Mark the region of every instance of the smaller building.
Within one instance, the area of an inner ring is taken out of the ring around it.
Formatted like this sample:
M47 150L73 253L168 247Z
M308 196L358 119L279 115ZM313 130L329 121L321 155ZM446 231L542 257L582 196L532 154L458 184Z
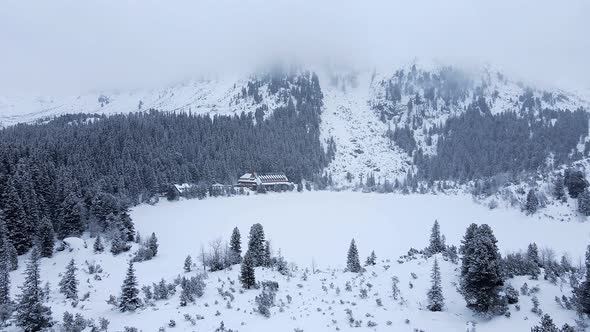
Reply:
M243 187L249 188L253 190L284 190L288 188L291 184L286 176L283 172L261 173L253 172L243 174L238 180L238 186Z

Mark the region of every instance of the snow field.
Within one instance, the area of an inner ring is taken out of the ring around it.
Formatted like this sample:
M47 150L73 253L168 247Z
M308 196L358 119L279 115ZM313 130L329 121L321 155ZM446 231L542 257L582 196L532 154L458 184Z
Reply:
M448 243L458 245L468 224L473 222L490 224L497 238L501 253L525 248L529 242L554 249L557 254L568 253L575 265L582 256L588 242L589 224L577 222L567 223L527 216L518 211L500 208L492 210L473 202L470 196L367 194L348 192L307 192L258 195L173 202L163 201L154 206L142 205L132 210L132 217L143 238L155 231L160 244L158 255L153 260L135 264L139 285L149 285L163 278L170 282L179 275L195 275L183 272L184 258L190 253L200 272L199 250L218 237L228 241L234 226L239 227L242 237L242 249L246 251L248 230L253 223L261 222L275 252L280 248L286 259L297 264L299 269L289 278L262 268L256 270L256 280L275 280L280 284L275 303L284 303L282 313L279 306L271 308L272 318L265 318L253 311L259 290L246 290L240 295L239 266L234 266L232 270L208 273L205 295L186 307L179 307L179 290L170 300L163 300L134 313L120 313L105 302L110 294L118 296L130 256L137 248L136 244L130 252L114 256L108 252L109 244L103 254L92 254L93 239L68 239L73 249L56 253L52 259L41 259L42 280L50 282L52 289L50 302L54 319L61 321L63 312L80 313L87 318L105 317L111 321L109 331L122 331L125 326L134 326L144 331L157 331L161 325L168 331L214 331L222 320L227 328L242 331L336 331L359 330L349 325L346 309L350 309L355 320L362 320L360 330L390 331L412 331L416 328L428 331L464 331L467 321L477 321L477 331L527 331L541 319L529 310L532 306L530 296L520 296L520 312L510 305L512 318L498 317L488 320L476 317L465 306L464 300L457 291L459 267L439 257L446 308L444 312L433 313L426 310L426 293L430 285L430 274L433 260L418 259L401 264L396 260L411 247L422 248L426 246L433 221L437 218ZM554 301L555 296L572 294L566 281L553 285L546 281L519 277L508 281L518 290L525 281L531 287L538 284L542 290L537 294L542 311L550 314L559 326L566 322L574 324L575 312L562 310ZM72 257L78 264L79 295L90 292L89 300L80 302L75 309L57 290L61 274ZM356 239L362 263L372 249L377 253L378 264L361 275L342 272L351 237ZM26 255L21 258L19 270L11 274L14 298L23 279ZM102 267L101 280L96 280L84 271L84 261L99 263ZM391 297L392 276L399 277L400 298L396 300ZM194 326L183 318L185 314L204 316ZM311 269L312 261L320 272L308 275L307 281L302 279L305 268ZM228 291L233 288L234 301L221 297L218 288ZM368 298L360 298L360 289L367 289ZM174 319L177 325L174 329L167 326L170 319ZM350 292L345 290L347 281L353 286ZM377 323L375 327L366 327L369 321ZM381 299L383 306L377 304L377 299ZM293 299L288 304L287 295Z

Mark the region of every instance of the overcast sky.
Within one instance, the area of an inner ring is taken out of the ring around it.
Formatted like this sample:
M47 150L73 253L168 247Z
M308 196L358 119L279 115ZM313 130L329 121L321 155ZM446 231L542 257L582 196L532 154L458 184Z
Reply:
M303 1L269 0L156 1L144 0L49 1L3 0L0 4L0 95L23 94L75 94L96 89L125 89L158 86L204 73L231 72L249 70L272 59L287 58L312 65L328 62L360 67L387 67L412 58L437 59L453 64L492 63L521 78L561 87L590 89L590 0L547 1L543 0L428 0L380 1L313 0Z

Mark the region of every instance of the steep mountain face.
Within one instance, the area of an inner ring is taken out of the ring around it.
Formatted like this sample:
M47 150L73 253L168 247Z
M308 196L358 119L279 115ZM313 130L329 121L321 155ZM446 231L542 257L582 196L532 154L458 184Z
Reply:
M233 115L252 113L255 122L267 118L275 109L287 107L290 102L297 104L297 95L305 92L309 85L318 84L321 90L321 111L320 138L326 149L332 145L333 159L324 170L341 187L353 186L372 177L378 182L405 178L408 173L417 174L420 167L428 169L437 163L428 159L449 146L444 146L459 137L473 134L457 132L456 128L444 126L448 123L462 123L473 126L473 122L456 120L471 110L483 115L482 119L468 118L483 125L513 120L498 117L508 112L516 119L527 119L521 125L532 128L532 124L541 123L541 129L527 133L529 135L560 136L552 132L557 122L566 132L570 123L587 121L583 115L566 120L560 118L559 114L567 110L588 109L589 102L571 93L538 89L511 80L497 70L482 68L476 71L466 71L453 67L422 65L410 65L390 72L316 69L317 83L300 78L312 76L309 72L298 70L238 77L220 77L189 81L159 90L101 93L71 97L37 98L0 98L0 125L5 126L71 113L88 113L106 115L143 111L153 109L168 112L188 112L192 114ZM588 125L575 129L575 150L582 153ZM574 149L570 144L552 148L562 151L542 150L540 158L547 158L546 153L556 152L560 155L572 155ZM456 178L472 175L467 171L460 170L453 173ZM458 156L438 163L463 162ZM432 172L422 174L429 179L436 178ZM495 138L486 143L494 145L499 141ZM475 154L466 147L466 153Z

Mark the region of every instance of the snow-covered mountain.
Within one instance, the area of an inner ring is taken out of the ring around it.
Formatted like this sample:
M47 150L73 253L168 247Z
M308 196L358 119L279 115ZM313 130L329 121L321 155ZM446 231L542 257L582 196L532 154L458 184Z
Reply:
M492 114L510 111L520 113L534 113L547 108L558 110L588 108L590 101L582 94L536 88L532 85L511 80L498 70L488 67L466 70L441 65L425 64L413 64L389 70L338 70L322 68L313 70L318 76L324 97L321 130L321 137L325 143L332 137L336 144L336 156L326 170L341 187L354 185L362 174L372 173L378 180L403 178L412 165L412 158L387 136L388 129L411 124L417 146L423 149L425 154L432 153L434 144L426 144L426 131L434 126L443 124L449 117L460 114L471 104L482 97ZM0 97L0 127L23 122L30 122L70 113L117 114L155 109L168 112L190 112L194 114L237 115L263 109L267 116L275 108L286 105L293 92L285 77L302 74L301 69L284 75L267 73L258 75L222 76L191 80L158 89L91 93L77 96L45 97Z

